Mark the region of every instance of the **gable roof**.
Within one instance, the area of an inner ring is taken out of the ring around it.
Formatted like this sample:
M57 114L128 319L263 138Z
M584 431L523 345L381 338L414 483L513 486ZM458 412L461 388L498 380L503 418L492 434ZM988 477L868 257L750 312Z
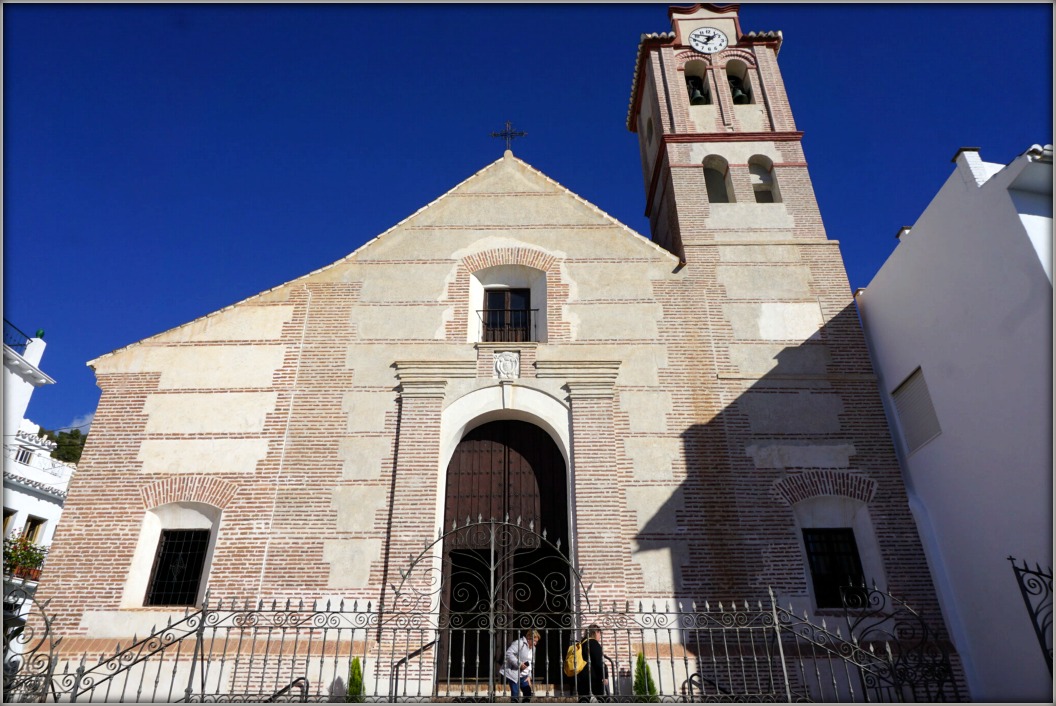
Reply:
M462 199L505 199L512 204L521 204L521 208L489 209L490 214L502 213L514 218L528 215L537 217L538 225L557 227L563 225L604 226L612 228L653 255L678 261L675 256L522 160L507 150L501 158L487 165L446 192L360 246L343 258L289 281L285 282L175 327L106 353L88 362L89 368L100 360L217 315L281 289L312 278L354 260L366 251L399 233L413 227L449 229L503 228L514 224L459 222L445 222L444 211L453 210L465 216L469 209L458 210L453 203ZM561 208L532 208L542 200L552 203L562 202Z

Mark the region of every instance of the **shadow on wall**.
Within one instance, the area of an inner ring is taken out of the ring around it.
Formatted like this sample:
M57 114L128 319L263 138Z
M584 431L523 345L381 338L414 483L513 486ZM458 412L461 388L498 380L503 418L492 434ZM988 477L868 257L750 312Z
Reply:
M767 600L770 587L783 605L811 612L832 599L816 595L803 529L851 529L865 578L920 607L932 625L943 625L910 508L872 369L866 354L856 307L852 302L808 340L756 359L758 368L772 367L762 376L726 375L716 381L715 389L697 391L709 408L721 410L708 422L691 426L682 433L686 478L664 499L667 488L628 488L631 503L636 492L652 501L639 506L640 531L636 536L635 560L642 564L647 591L675 597L688 609L692 603ZM646 518L645 506L657 508Z

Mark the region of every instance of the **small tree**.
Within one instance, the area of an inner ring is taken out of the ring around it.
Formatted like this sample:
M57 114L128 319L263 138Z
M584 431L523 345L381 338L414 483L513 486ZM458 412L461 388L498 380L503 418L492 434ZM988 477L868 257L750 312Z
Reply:
M361 663L359 657L353 657L350 664L346 697L346 702L351 703L359 703L364 701L364 694L363 675Z
M633 693L639 702L659 702L658 691L653 680L650 667L645 658L643 652L638 652L632 688Z

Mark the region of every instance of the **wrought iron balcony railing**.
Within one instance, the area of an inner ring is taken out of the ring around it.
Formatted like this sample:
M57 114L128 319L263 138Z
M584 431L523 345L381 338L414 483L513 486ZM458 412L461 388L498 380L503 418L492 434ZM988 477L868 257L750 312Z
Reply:
M4 344L11 348L20 354L24 354L27 345L30 337L12 324L8 320L4 319Z
M482 323L482 340L486 342L522 342L538 340L536 327L538 309L489 309L477 311Z

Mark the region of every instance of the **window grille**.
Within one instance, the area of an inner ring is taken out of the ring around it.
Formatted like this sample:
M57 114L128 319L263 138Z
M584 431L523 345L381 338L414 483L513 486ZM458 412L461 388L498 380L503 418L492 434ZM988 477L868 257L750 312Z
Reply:
M26 465L30 464L33 454L31 449L24 447L19 447L16 453L16 462Z
M865 582L860 558L852 528L812 528L803 530L803 536L813 583L817 608L842 608L841 589L846 590L850 587L861 587ZM846 596L850 605L854 604L853 593Z
M197 598L210 538L210 529L195 529L193 530L162 530L154 563L151 574L145 605L195 605Z

